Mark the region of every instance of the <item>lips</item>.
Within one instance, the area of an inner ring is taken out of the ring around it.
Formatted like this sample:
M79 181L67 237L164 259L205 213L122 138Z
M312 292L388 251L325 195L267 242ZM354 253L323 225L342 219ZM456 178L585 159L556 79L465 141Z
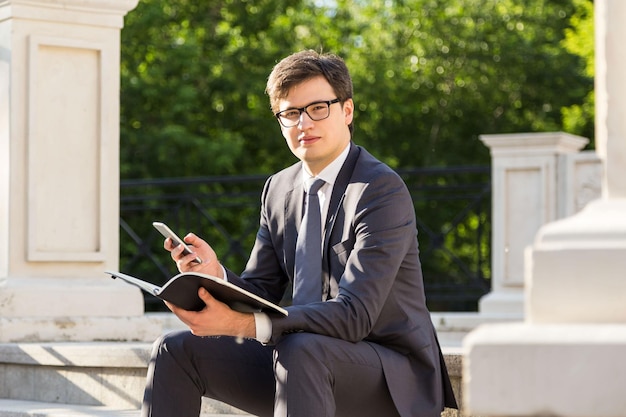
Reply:
M320 139L320 137L314 136L306 136L299 138L299 140L300 144L304 146L312 144L316 142Z

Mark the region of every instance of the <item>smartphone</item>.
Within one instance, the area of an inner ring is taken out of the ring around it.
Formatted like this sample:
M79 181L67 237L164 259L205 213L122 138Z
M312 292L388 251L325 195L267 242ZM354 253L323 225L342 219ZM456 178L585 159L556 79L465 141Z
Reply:
M174 246L183 245L184 249L183 254L187 255L193 252L191 250L186 243L168 227L165 223L159 222L152 222L153 226L166 238L171 238ZM202 263L202 260L198 257L196 257L195 260L198 263Z

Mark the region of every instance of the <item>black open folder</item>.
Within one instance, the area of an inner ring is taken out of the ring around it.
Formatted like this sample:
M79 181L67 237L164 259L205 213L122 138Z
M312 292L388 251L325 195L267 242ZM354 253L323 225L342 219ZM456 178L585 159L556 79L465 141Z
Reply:
M186 310L193 311L200 311L206 306L197 293L199 288L203 287L216 299L228 305L234 310L244 312L273 311L286 316L288 312L283 308L235 285L217 277L199 273L182 273L175 276L161 287L123 273L118 272L104 271L114 278L118 278L138 287L144 291L150 294Z

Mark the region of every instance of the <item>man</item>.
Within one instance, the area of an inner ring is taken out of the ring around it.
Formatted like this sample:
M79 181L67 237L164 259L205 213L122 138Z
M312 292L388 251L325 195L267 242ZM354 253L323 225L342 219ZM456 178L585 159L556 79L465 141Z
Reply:
M235 312L202 289L198 293L207 306L200 312L185 311L173 305L167 305L192 331L167 335L155 343L144 400L144 417L198 417L202 396L212 397L259 416L292 417L408 417L439 416L444 406L457 407L425 300L413 204L405 184L392 170L351 141L354 110L351 79L344 62L339 57L306 51L290 55L275 66L267 82L267 93L288 146L300 162L268 178L263 191L260 225L248 264L240 277L223 267L211 247L194 233L184 237L195 253L183 256L181 247L172 247L169 238L164 244L181 271L194 271L214 275L277 303L292 282L294 305L287 307L289 315ZM324 240L316 263L310 255L298 259L300 225L311 222L303 213L308 207L322 219L322 230L308 234ZM306 203L308 178L323 179L322 188L308 193L319 198L320 209L312 199ZM307 262L305 275L295 272ZM193 261L197 255L204 261L199 264Z

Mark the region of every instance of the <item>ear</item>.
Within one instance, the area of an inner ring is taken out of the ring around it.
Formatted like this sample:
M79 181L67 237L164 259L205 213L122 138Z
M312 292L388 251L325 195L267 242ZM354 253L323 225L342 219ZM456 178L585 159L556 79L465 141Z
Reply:
M343 103L343 110L344 114L345 122L346 125L350 125L352 123L354 112L354 104L353 100L350 98Z

